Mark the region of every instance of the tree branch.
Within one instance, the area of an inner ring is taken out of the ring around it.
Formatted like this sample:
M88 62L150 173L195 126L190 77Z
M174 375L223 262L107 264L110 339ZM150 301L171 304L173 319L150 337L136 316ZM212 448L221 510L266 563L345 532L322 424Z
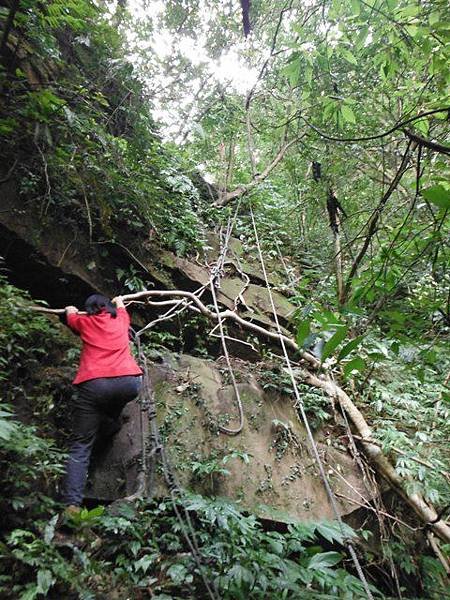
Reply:
M352 142L367 141L376 139L380 139L389 135L397 130L404 129L404 126L431 115L450 111L450 107L443 108L427 111L398 123L385 132L379 134L375 134L371 136L367 136L351 138L342 138L331 136L321 130L311 123L304 117L300 114L299 116L308 126L325 139L338 142Z
M421 136L410 130L405 128L403 131L407 135L409 139L423 146L442 154L450 155L450 146L446 146L430 140Z
M298 142L301 138L296 138L284 144L283 144L274 158L266 167L263 172L255 176L248 184L244 184L229 192L224 193L222 198L216 202L216 206L224 206L236 199L246 194L257 186L268 177L268 176L275 168L283 158L291 146Z

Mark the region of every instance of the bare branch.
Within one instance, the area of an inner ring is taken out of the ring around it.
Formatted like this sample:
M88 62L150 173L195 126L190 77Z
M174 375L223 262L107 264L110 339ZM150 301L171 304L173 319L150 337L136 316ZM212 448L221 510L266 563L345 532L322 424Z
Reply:
M408 136L408 138L416 142L422 146L426 147L439 153L450 155L450 146L446 146L425 138L408 129L404 129L404 133Z
M274 158L266 167L263 172L257 175L247 184L242 185L230 192L226 192L220 200L216 202L216 206L224 206L228 204L232 201L246 194L257 186L268 177L269 174L271 173L284 157L286 153L294 144L298 142L301 138L296 138L283 144Z
M383 138L398 130L404 129L405 126L411 123L422 119L427 116L431 116L431 115L450 111L450 107L446 107L444 108L436 109L425 112L398 123L385 132L379 134L375 134L371 136L367 136L351 138L341 138L329 135L318 128L301 115L299 116L308 126L325 139L338 142L353 142L366 141Z

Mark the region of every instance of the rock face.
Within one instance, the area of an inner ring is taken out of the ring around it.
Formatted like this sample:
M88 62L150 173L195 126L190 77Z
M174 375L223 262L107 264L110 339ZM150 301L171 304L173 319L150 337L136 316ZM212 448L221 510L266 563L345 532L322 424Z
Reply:
M179 480L188 488L208 494L223 495L266 517L306 519L332 518L333 514L314 461L311 457L303 426L299 423L292 399L285 394L264 391L254 364L234 358L245 416L243 432L233 438L217 432L217 424L235 426L237 411L234 394L222 362L182 355L167 354L162 363L153 365L151 373L162 436ZM0 250L13 282L53 305L80 304L88 293L96 291L110 295L119 293L124 288L117 278L117 268L137 267L144 280L158 288L194 290L209 282L209 266L218 256L218 237L211 234L203 257L195 259L180 258L163 249L144 243L127 246L122 241L91 243L82 232L57 230L54 223L42 224L30 208L22 204L13 184L4 186L4 210L0 215ZM148 420L135 401L126 408L124 425L109 446L95 453L86 495L97 500L112 500L135 493L142 454L142 439L148 435ZM268 328L273 326L270 303L255 254L239 240L232 238L218 297L222 305L236 310L244 317ZM351 511L369 496L357 467L343 447L334 447L337 438L323 430L317 433L317 441L343 515ZM278 315L282 324L287 325L296 308L284 291L282 282L295 271L288 272L284 262L274 258L268 265ZM256 349L252 350L236 341L230 343L230 353L245 359L260 360ZM138 323L146 323L157 315L156 310L151 308L134 315ZM153 495L166 493L160 472L156 477ZM207 303L212 300L206 289L202 299ZM230 331L232 336L243 337L237 328ZM205 339L211 339L206 328Z
M167 355L162 364L153 366L151 372L160 429L171 462L182 485L195 491L227 497L262 517L280 520L298 519L305 520L330 519L334 516L314 460L311 455L304 427L300 424L290 398L286 395L266 393L251 372L251 365L239 360L237 374L245 418L243 432L232 437L217 432L217 423L235 426L237 410L232 386L228 385L221 361L210 361L186 355ZM141 443L139 408L136 402L128 411L131 418L125 425L110 450L92 471L90 493L93 497L111 500L135 491L136 464L140 457ZM370 497L355 463L347 453L330 445L333 438L323 430L316 434L318 446L338 500L342 515L352 512L351 499L359 503ZM159 473L152 493L158 495L166 493L162 477ZM119 481L123 487L113 487L110 483Z
M172 253L157 246L133 240L129 243L114 241L90 242L83 229L75 228L70 231L65 228L60 229L51 221L47 222L22 200L13 181L2 185L2 210L0 214L0 253L9 269L13 283L29 290L34 297L46 300L52 304L81 304L86 295L95 291L110 296L123 292L123 284L117 278L118 269L126 270L133 266L148 285L161 289L175 289L194 290L208 283L210 275L208 265L217 260L219 249L217 236L210 234L201 260L181 258ZM258 267L258 262L250 251L245 254L241 241L232 238L228 257L225 267L226 272L218 292L219 302L228 308L237 307L241 315L263 326L270 326L272 313L267 290ZM286 325L296 308L287 297L275 289L272 293L281 323ZM277 260L271 259L267 265L272 286L282 289L283 269ZM207 290L204 296L210 301Z

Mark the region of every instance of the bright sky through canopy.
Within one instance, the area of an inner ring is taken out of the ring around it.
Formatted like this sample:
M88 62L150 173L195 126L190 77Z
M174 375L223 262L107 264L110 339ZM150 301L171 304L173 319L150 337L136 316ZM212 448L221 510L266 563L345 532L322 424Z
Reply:
M164 89L176 80L179 74L175 72L168 73L167 65L175 54L182 57L192 66L201 68L209 77L209 86L219 85L225 88L232 88L236 93L244 95L253 86L257 79L258 69L249 67L241 55L245 50L247 41L224 48L218 56L213 58L207 47L207 25L213 16L211 10L206 10L201 14L202 24L195 36L181 31L176 32L163 25L162 18L165 8L165 3L157 0L144 3L140 0L130 0L129 9L135 21L151 23L153 31L149 40L145 41L140 37L135 37L132 31L128 32L135 45L133 60L141 65L141 72L145 73L145 62L159 64L158 75L152 67L152 78L147 83L151 91ZM190 117L186 117L186 111L194 114L196 95L200 92L201 78L192 78L187 86L177 88L178 95L173 102L169 102L156 92L152 99L154 105L153 114L156 120L164 124L163 133L165 137L177 139L180 132L180 119L188 128L192 125ZM241 10L237 1L234 10ZM181 107L183 114L179 114Z

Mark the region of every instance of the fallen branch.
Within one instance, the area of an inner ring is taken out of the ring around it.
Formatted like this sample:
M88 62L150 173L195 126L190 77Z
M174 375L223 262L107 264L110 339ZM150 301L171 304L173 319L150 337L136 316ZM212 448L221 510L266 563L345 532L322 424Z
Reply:
M348 417L359 436L361 446L366 456L376 469L379 475L389 483L412 509L425 526L446 543L450 543L450 526L445 523L432 506L428 505L420 494L407 492L405 485L406 481L399 475L372 437L372 432L363 415L344 390L333 382L330 376L323 374L315 374L305 371L305 381L311 386L322 389L333 399L337 401L341 409ZM132 301L146 298L159 297L163 298L174 297L186 298L192 303L192 307L212 320L227 319L233 320L237 324L266 338L280 342L281 336L287 347L296 352L315 370L319 370L321 364L312 354L302 351L293 339L287 336L278 334L246 320L231 310L225 310L218 313L211 311L194 293L180 290L150 290L122 296L125 301ZM64 313L64 309L50 309L37 306L32 309L39 312L58 314Z
M398 475L393 466L383 453L381 449L372 439L372 432L364 417L343 389L338 386L327 377L320 377L308 372L306 382L315 387L323 389L330 396L336 399L349 418L360 436L362 447L366 456L375 467L378 473L392 486L414 511L421 521L431 528L434 533L446 542L450 543L450 527L441 519L437 520L438 515L434 508L428 505L419 493L408 493L405 488L405 483L402 477Z

